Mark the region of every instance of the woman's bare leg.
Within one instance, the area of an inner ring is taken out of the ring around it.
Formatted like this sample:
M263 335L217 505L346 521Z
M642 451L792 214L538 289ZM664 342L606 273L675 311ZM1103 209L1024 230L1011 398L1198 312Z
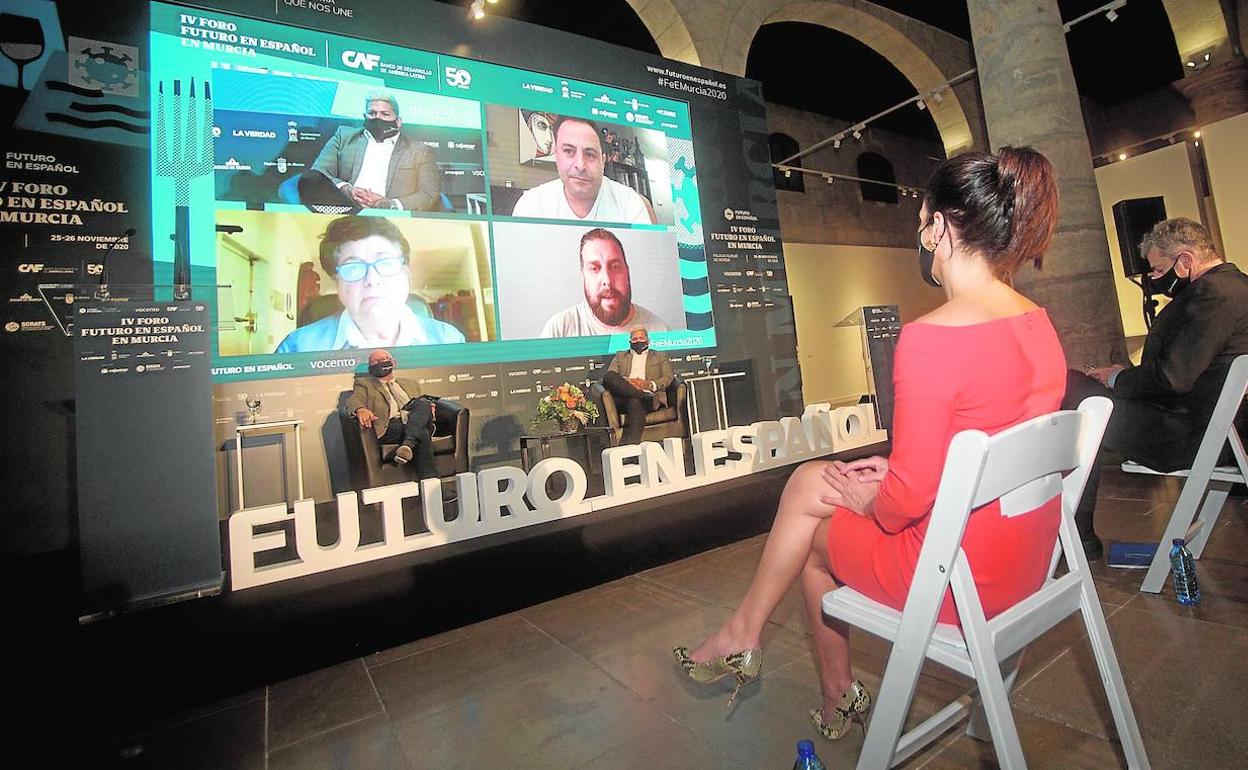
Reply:
M807 561L800 574L802 592L807 614L807 621L813 637L821 683L825 713L832 714L843 693L848 690L853 680L849 659L848 628L846 624L836 619L825 620L822 611L822 597L838 586L831 572L827 556L828 531L831 519L825 519L817 526Z
M780 504L757 571L743 600L724 625L690 654L692 660L703 662L738 651L760 647L762 630L774 610L809 561L816 530L831 514L834 508L821 503L818 497L828 489L820 474L827 462L815 461L803 464L790 478L781 497Z

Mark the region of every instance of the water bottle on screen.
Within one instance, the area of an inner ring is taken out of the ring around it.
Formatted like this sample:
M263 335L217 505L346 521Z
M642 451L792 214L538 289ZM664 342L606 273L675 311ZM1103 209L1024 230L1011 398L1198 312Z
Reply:
M1170 555L1174 589L1177 601L1185 605L1196 605L1200 603L1201 597L1200 590L1196 573L1195 561L1182 538L1174 538Z
M797 757L792 770L826 770L825 766L815 753L812 741L803 739L797 743Z

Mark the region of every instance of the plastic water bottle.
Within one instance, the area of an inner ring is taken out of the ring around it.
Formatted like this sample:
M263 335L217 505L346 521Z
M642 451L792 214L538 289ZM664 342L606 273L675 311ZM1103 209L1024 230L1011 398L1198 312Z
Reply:
M808 740L800 740L797 744L797 755L793 770L826 770L825 766L815 753L812 741Z
M1175 594L1179 603L1186 605L1196 605L1200 603L1201 597L1196 571L1194 558L1186 547L1185 540L1180 537L1173 540L1170 556Z

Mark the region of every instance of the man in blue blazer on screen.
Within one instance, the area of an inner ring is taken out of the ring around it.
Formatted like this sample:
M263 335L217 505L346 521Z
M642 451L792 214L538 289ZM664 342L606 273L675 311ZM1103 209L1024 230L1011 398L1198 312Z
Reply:
M440 208L441 173L429 148L403 133L397 100L390 93L375 91L365 96L364 128L340 127L329 140L313 164L313 169L322 173L348 198L360 207L418 211Z

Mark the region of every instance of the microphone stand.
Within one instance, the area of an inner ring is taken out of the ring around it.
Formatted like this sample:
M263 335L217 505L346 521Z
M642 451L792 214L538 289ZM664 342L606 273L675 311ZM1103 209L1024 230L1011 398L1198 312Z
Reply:
M118 245L124 241L128 243L128 239L136 234L137 230L134 228L128 228L114 241L101 260L101 269L99 283L95 294L95 298L102 301L109 299L110 295L107 278L107 262L110 255L117 249Z

